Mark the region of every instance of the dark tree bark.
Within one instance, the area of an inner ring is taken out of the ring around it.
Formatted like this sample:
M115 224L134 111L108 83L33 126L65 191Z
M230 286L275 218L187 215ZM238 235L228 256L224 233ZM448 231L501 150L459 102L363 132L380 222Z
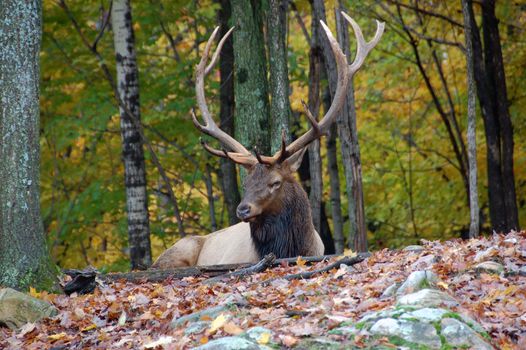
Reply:
M322 201L321 205L320 224L320 231L318 231L322 240L324 244L324 254L333 254L335 251L334 241L331 234L330 228L324 207L326 207ZM304 156L302 164L298 170L298 174L304 190L308 193L310 192L310 186L311 182L310 173L309 169L310 169L309 161L310 157ZM307 150L308 153L311 150Z
M233 34L234 66L235 72L234 88L235 98L235 138L248 148L257 147L258 151L264 154L270 154L270 136L269 109L266 64L264 41L262 26L262 13L261 2L246 0L231 0L233 25L237 28Z
M221 52L219 60L220 72L220 125L222 129L230 135L234 135L234 106L234 61L232 40L230 37L225 43ZM239 222L236 213L236 209L240 201L240 195L237 180L237 174L235 164L231 161L227 159L221 158L221 177L224 200L228 211L229 224L233 225ZM230 28L231 9L230 0L221 0L221 6L219 12L219 20L221 27L221 37L223 37Z
M504 233L512 229L518 230L519 227L514 176L513 157L514 152L513 129L509 112L507 92L500 36L498 26L499 22L495 14L495 0L485 0L481 2L482 8L482 26L484 42L484 55L486 71L486 75L490 86L491 95L495 101L494 111L497 117L500 141L501 161L500 169L503 181L503 190L502 194L505 207L505 222Z
M269 90L271 96L270 105L271 153L273 153L280 149L282 133L283 131L288 144L289 140L289 117L290 113L289 90L289 85L287 61L287 50L285 40L286 36L287 10L287 0L269 0L269 11L267 17L267 37L269 57Z
M467 74L468 98L468 109L467 107L468 127L467 137L468 143L469 172L470 204L470 221L469 238L474 238L479 236L479 209L477 179L477 164L476 141L476 91L473 64L473 56L472 31L478 29L472 27L469 18L469 5L468 0L461 0L464 21L466 50Z
M320 29L319 18L313 7L312 11L311 36L309 59L308 92L308 106L314 117L319 119L320 103L320 85L321 63L321 49L319 43L319 35ZM323 189L322 174L322 162L320 152L320 141L319 139L312 142L308 147L309 166L310 178L310 187L309 198L312 211L313 224L317 232L321 232L322 196Z
M338 123L338 128L342 154L344 161L345 176L349 203L349 217L351 225L351 236L354 240L352 246L356 252L366 252L368 248L364 206L361 163L356 122L356 109L355 105L353 81L349 83L349 89L347 93L347 100L341 115L341 122ZM338 35L338 39L343 51L351 63L350 47L347 22L342 19L340 12L336 10L336 19ZM339 10L344 10L340 3Z
M330 197L333 226L333 234L335 250L335 254L342 254L345 248L345 244L343 232L343 222L341 206L341 198L340 183L337 156L337 146L336 141L337 129L336 125L332 125L330 133L326 140L328 167L330 186ZM324 99L325 110L328 110L330 103L330 94L327 90L324 95Z
M205 184L207 191L207 195L209 207L209 213L211 225L211 230L216 231L218 227L215 216L215 200L213 191L212 170L210 164L207 163L205 166Z
M140 121L139 87L134 35L129 0L114 0L112 8L112 24L116 57L117 73L117 87L120 99L124 106L120 106L121 134L122 140L127 212L128 218L128 231L131 265L131 269L147 269L152 263L151 252L148 207L148 200L146 186L146 175L143 145L140 133L132 119ZM127 112L132 113L132 117Z
M353 95L352 88L348 93L346 102L337 118L338 132L341 144L342 159L344 166L346 182L346 191L348 200L350 228L348 244L354 249L358 251L363 251L367 249L366 240L365 216L360 213L360 207L363 206L363 196L359 193L361 185L358 187L356 182L360 178L354 172L362 170L359 161L359 149L351 150L352 124L349 113L354 110L351 99ZM337 73L334 58L331 49L327 40L320 32L318 35L321 44L323 59L329 82L329 87L332 99L335 93L337 78ZM314 10L319 18L326 21L325 7L322 0L313 0ZM358 221L363 219L363 224ZM354 246L357 242L360 246ZM339 44L342 45L341 39ZM347 46L349 45L347 39Z
M496 68L486 66L495 64L492 59L485 59L483 52L488 56L497 55L497 53L488 52L488 48L483 48L479 30L471 30L473 49L473 65L477 94L483 117L486 140L489 211L493 230L500 232L507 232L514 227L508 225L508 221L513 224L516 213L510 214L505 204L509 201L512 212L516 210L514 185L508 193L509 199L505 199L503 172L503 156L502 151L499 114L496 87L492 84L495 80L490 75ZM472 1L468 0L467 15L472 28L478 28L475 18ZM514 184L513 167L512 160L508 159L507 173L510 177L506 181ZM492 27L488 22L493 16L487 13L483 17L487 27ZM508 139L507 146L513 148L512 134ZM508 133L512 133L510 121ZM488 32L495 29L486 28ZM503 92L501 90L498 95L502 96ZM508 220L508 215L511 215L512 219ZM500 53L500 60L502 63L502 57ZM485 41L490 41L489 36ZM499 57L494 59L499 62ZM486 46L494 44L486 43ZM493 34L498 36L498 27L497 34ZM503 103L507 103L506 99Z
M0 285L17 289L26 289L32 286L41 289L53 289L56 285L58 272L52 263L46 245L40 213L39 170L40 153L39 140L39 88L41 28L42 22L40 1L27 1L5 0L0 7L0 41L2 45L0 60L0 175L2 182L0 190Z

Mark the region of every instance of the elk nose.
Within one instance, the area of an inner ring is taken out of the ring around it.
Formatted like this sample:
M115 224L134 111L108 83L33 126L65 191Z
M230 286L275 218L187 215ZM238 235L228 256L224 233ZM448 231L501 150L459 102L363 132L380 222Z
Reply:
M236 212L239 219L243 220L249 217L250 215L251 210L251 206L249 204L245 204L241 203L237 208Z

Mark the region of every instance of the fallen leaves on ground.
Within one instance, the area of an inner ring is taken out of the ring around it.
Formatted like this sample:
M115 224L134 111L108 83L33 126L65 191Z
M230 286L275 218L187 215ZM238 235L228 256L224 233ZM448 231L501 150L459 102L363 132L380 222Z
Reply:
M466 241L424 242L422 251L394 251L385 249L374 253L365 261L352 267L342 267L306 280L284 280L283 276L324 267L333 261L307 265L301 258L295 266L283 265L243 279L236 278L213 285L200 284L207 276L168 280L162 283L145 282L136 284L123 281L99 286L91 295L55 295L33 291L31 293L51 302L59 309L59 315L36 324L27 324L16 332L0 327L0 348L17 349L38 349L65 348L69 349L156 348L181 349L194 347L220 337L238 334L254 326L263 326L275 332L272 338L265 334L258 340L261 344L274 343L285 348L297 345L301 338L328 334L328 331L344 323L351 324L368 312L385 308L394 304L394 297L381 297L383 291L392 284L404 281L412 271L429 269L438 274L441 280L439 287L459 300L461 310L467 313L484 327L496 348L517 349L526 344L526 278L518 272L521 268L526 269L526 232L513 233ZM249 305L225 310L217 316L200 318L210 322L202 331L185 335L186 323L171 329L170 323L173 319L222 304L233 296L247 301ZM478 262L475 257L486 250L487 259L499 262L505 267L506 275L495 275L475 272L473 268ZM328 335L333 340L344 340L342 335ZM362 341L359 336L354 338L354 344L359 346ZM267 285L261 285L267 279L274 279Z

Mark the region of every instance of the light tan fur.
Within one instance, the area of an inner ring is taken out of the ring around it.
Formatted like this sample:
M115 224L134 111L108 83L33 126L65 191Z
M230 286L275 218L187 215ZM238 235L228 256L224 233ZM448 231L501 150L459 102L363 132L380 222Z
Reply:
M204 236L194 236L186 237L178 241L170 248L161 254L152 266L152 268L165 269L198 265L198 266L224 264L253 263L257 262L259 258L252 241L250 234L250 227L248 223L242 222L237 224ZM309 255L322 255L324 252L324 245L318 233L315 230L312 235L307 235L306 239L310 239Z

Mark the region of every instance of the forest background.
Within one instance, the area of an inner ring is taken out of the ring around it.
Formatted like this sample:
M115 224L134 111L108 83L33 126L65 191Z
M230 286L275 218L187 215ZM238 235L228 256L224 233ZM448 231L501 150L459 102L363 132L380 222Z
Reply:
M335 28L335 8L341 7L358 21L366 38L372 38L375 28L375 18L386 22L386 32L354 80L354 97L361 162L368 249L394 248L416 243L421 239L433 240L465 237L470 225L465 159L467 118L467 76L462 8L460 1L367 1L324 1L329 28ZM126 270L130 266L124 173L118 103L107 77L116 75L114 39L108 19L109 1L44 1L41 57L41 209L46 237L55 262L66 269L93 265L103 270ZM139 76L141 124L144 135L149 221L152 256L156 257L184 234L204 234L236 222L225 197L239 191L235 184L228 185L222 180L229 176L225 165L202 149L199 131L193 126L190 110L195 107L194 70L212 30L224 20L229 1L151 1L132 2L132 19ZM526 217L526 164L524 139L526 132L524 81L526 60L525 39L526 1L500 1L496 7L507 87L507 99L514 140L514 178L518 221L524 224ZM291 138L309 127L300 101L311 101L309 94L313 8L309 2L296 0L285 5L285 39L289 84L290 112L287 117ZM334 235L335 226L341 225L346 247L352 247L349 207L340 141L335 131L332 136L321 140L321 200L310 198L320 207L317 226ZM487 132L478 98L476 132L481 232L514 228L494 225L491 221L488 191ZM219 124L222 98L219 66L207 79L206 90L209 104ZM335 219L334 205L338 205L331 185L329 147L336 150L342 216ZM263 1L255 18L260 21L264 38L268 38L273 1ZM319 109L323 111L323 100L327 98L327 76L321 71ZM312 167L305 163L302 179L309 194L312 186ZM482 11L476 2L473 7L480 27ZM268 45L261 56L271 63ZM280 139L280 132L272 131L272 139ZM351 53L355 46L350 33ZM311 154L304 161L314 160Z

